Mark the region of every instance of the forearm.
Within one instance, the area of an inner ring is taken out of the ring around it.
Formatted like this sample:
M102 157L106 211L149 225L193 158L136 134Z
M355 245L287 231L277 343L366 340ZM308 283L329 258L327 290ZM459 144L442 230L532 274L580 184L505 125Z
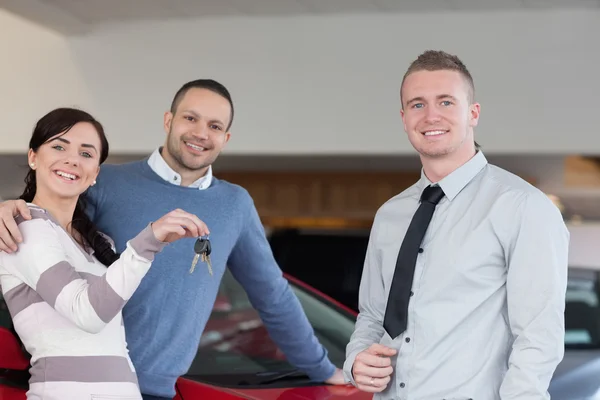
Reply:
M262 291L263 295L269 293L270 299L262 298L260 302L262 306L256 307L271 337L283 352L290 363L307 374L312 380L321 382L330 378L334 373L335 367L328 359L326 349L320 344L310 323L305 314L299 301L291 289L287 281L282 277L275 281L271 288L266 288Z
M9 255L3 254L2 263L20 284L6 291L7 302L17 303L23 300L18 298L28 293L21 290L21 286L29 286L48 304L64 317L83 330L92 333L97 333L118 314L149 268L151 260L143 257L158 244L149 241L151 233L146 230L134 239L129 247L117 261L110 266L105 275L99 276L77 270L70 262L52 227L44 221L35 220L21 224L25 239L17 253Z
M384 334L384 329L381 321L378 321L366 311L364 311L359 314L356 322L355 329L347 346L346 351L346 359L344 363L343 370L346 381L356 386L352 372L352 368L354 364L356 357L360 352L369 348L372 344L379 343Z

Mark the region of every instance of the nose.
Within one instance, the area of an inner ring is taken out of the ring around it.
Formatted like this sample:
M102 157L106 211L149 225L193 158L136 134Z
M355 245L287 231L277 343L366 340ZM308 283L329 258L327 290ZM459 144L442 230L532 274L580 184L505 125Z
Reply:
M63 162L65 165L78 166L78 160L76 155L74 155L70 154L72 155L67 155L63 161Z
M439 121L441 119L441 115L437 109L438 108L432 107L427 107L426 114L426 121L429 123L435 123Z
M209 127L204 123L200 124L198 124L198 126L193 135L202 140L204 140L208 139L209 135Z

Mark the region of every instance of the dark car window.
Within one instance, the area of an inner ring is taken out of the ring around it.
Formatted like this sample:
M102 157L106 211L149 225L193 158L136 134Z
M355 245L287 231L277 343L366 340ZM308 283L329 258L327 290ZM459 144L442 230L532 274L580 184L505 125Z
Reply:
M363 229L330 230L324 229L287 229L273 231L269 239L274 256L279 265L284 272L299 279L340 302L353 310L358 311L358 293L369 237L369 230ZM307 253L320 255L310 260L308 266L305 260ZM336 279L329 279L333 275ZM322 273L327 270L327 274Z
M290 371L294 370L280 350L270 338L258 314L252 307L243 289L227 270L224 276L214 308L203 334L197 355L187 375L188 378L225 386L251 385L259 381L261 374ZM311 292L291 284L292 289L297 296L318 338L327 350L331 361L341 368L345 358L345 349L354 328L355 319L351 314L331 303L316 296Z
M598 284L598 272L571 267L566 295L565 318L565 344L567 349L580 349L600 348L600 306Z

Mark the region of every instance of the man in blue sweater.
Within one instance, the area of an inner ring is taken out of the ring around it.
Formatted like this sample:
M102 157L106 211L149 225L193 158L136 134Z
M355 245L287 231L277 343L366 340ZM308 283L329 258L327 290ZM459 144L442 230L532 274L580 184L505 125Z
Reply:
M253 305L257 309L271 336L291 363L308 374L313 380L333 384L345 384L342 372L329 361L326 350L318 341L300 305L275 261L252 198L244 188L213 177L211 166L229 140L234 111L230 94L224 86L212 80L197 80L185 84L175 95L169 112L164 114L165 144L146 159L121 165L103 165L95 186L88 191L91 218L99 229L115 241L118 252L124 251L127 242L151 222L173 209L180 208L196 215L207 224L211 233L213 277L200 262L193 274L189 273L193 255L194 239L183 239L166 247L155 259L149 272L123 310L128 346L145 400L173 399L176 379L187 372L195 356L201 335L212 309L224 271L227 266L246 291ZM28 220L29 212L23 201L19 200L0 203L0 251L16 251L20 236L13 217L19 213Z

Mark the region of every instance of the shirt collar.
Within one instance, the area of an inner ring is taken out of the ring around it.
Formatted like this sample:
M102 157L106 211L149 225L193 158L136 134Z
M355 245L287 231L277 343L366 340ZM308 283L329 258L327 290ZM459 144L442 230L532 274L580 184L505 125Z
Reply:
M168 165L160 153L162 147L158 147L151 155L148 160L148 164L152 170L164 180L175 185L181 185L181 176ZM212 166L209 166L206 174L188 187L197 188L201 190L207 189L211 185L213 176L212 171Z
M455 198L462 189L489 163L481 151L478 151L471 159L437 183L442 189L446 197L451 201ZM422 191L426 186L434 184L426 177L423 168L421 171L421 178L419 186L419 190Z

